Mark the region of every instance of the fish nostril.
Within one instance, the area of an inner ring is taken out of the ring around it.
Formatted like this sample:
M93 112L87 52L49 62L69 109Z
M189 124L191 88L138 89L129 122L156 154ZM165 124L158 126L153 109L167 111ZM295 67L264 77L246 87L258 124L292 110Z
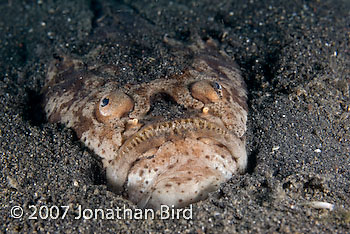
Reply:
M147 114L148 115L152 116L163 117L166 119L170 119L179 118L183 117L186 112L186 108L182 105L176 102L174 98L170 95L169 94L164 92L154 94L150 99L150 103L151 103L150 109Z

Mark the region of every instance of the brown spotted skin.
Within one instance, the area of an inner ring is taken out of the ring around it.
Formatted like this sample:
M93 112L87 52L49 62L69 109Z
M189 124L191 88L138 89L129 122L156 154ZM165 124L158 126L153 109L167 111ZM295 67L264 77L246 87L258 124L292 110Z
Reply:
M43 92L45 96L45 110L49 121L63 123L74 130L79 138L102 159L107 175L108 184L113 191L125 194L140 207L149 207L157 209L163 204L181 207L206 198L208 193L217 189L220 184L227 181L235 174L245 170L247 163L245 140L247 113L247 96L244 82L233 59L217 49L213 41L199 41L187 47L166 38L167 43L191 53L193 63L181 74L152 80L144 83L120 85L111 65L94 66L90 69L78 59L62 56L52 62L48 70L46 83ZM181 114L165 115L157 115L150 113L155 96L171 98L173 104L182 107Z

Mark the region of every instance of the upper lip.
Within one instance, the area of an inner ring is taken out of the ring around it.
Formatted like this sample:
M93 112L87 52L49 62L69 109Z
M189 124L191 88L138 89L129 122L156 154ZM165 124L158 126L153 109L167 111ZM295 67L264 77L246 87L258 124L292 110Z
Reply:
M147 125L143 127L131 137L127 140L124 143L119 150L120 155L126 154L134 148L146 141L166 134L166 139L170 139L177 136L181 137L186 137L189 133L194 132L199 132L203 131L212 132L216 134L223 135L228 135L228 130L216 124L204 119L200 118L186 118L184 119L176 119L172 121L168 121ZM153 148L157 146L152 145Z

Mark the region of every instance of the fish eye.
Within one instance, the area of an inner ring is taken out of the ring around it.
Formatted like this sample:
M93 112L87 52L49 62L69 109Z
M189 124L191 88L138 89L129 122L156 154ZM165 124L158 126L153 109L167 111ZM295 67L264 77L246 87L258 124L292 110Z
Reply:
M213 85L213 87L220 97L221 99L222 97L222 88L221 84L217 82L213 82L212 87Z
M203 102L204 103L218 102L222 97L222 91L223 89L221 85L217 82L211 82L206 80L202 80L202 81L195 82L191 87L191 93L194 98Z
M100 100L96 109L96 116L99 121L104 122L105 122L111 119L120 118L131 111L133 109L134 105L134 101L126 94L122 92L114 92L104 95Z
M101 102L101 105L99 106L103 107L107 106L109 103L109 99L107 98L103 98Z
M220 84L217 82L213 82L213 85L214 89L218 90L222 90L222 88L221 84Z

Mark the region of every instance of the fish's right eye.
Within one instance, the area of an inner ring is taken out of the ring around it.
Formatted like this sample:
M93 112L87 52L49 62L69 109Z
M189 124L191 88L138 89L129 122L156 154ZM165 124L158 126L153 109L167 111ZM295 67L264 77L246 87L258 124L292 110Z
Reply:
M113 92L102 97L98 104L98 106L96 109L96 116L99 121L104 122L108 121L108 120L117 118L118 119L120 118L132 110L134 106L134 101L126 94L122 92Z

